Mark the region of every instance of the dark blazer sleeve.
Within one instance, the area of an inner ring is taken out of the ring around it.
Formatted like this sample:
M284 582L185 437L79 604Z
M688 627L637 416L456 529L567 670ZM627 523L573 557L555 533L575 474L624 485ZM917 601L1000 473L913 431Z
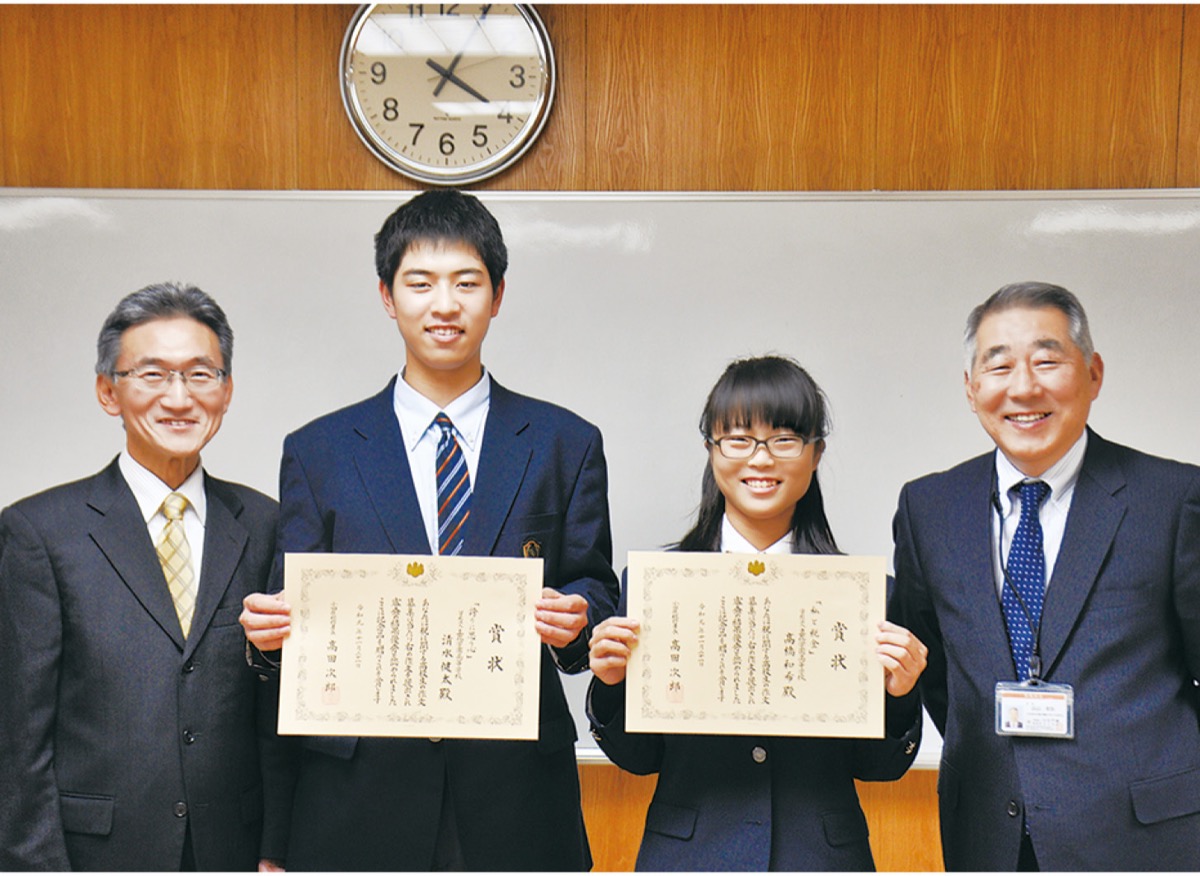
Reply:
M1200 476L1196 476L1193 481L1182 506L1180 524L1175 544L1174 568L1176 572L1174 587L1174 601L1183 636L1184 658L1193 679L1200 680Z
M574 487L569 497L564 519L564 542L559 569L559 581L546 583L563 593L583 595L588 603L588 625L573 642L562 648L550 649L556 663L563 672L574 674L588 667L588 643L593 627L616 611L619 589L611 563L611 546L606 465L600 432L593 428Z
M624 682L610 686L593 677L587 693L586 708L594 739L608 758L619 767L634 774L643 775L659 772L666 751L662 734L644 733L627 733L625 727L625 703L626 687Z
M911 509L912 494L911 485L906 485L901 492L897 511L893 521L895 583L891 606L895 622L909 629L928 649L927 665L918 683L923 703L941 734L945 733L947 713L946 658L941 632L922 568L913 530L913 517Z
M61 612L55 575L43 537L19 511L11 507L0 514L0 726L0 870L69 870L54 769L54 729L62 642Z

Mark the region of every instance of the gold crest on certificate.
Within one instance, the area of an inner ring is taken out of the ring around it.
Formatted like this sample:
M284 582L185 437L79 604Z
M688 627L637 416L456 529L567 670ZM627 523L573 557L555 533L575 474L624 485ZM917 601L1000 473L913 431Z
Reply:
M285 555L285 599L293 608L292 630L283 646L278 731L283 734L518 739L538 738L541 645L533 623L534 605L542 590L542 559L317 553Z
M886 613L886 571L883 557L655 552L630 552L627 581L628 615L642 622L627 674L626 726L632 732L880 738L884 736L884 671L876 656L875 634Z

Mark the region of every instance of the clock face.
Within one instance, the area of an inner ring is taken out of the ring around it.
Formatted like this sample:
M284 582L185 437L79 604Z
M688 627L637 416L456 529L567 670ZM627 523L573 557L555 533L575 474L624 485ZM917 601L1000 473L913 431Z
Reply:
M535 12L521 4L378 4L363 6L349 26L342 49L343 102L360 138L384 161L406 175L425 182L455 184L486 179L515 162L534 141L547 120L554 92L554 59L545 30Z

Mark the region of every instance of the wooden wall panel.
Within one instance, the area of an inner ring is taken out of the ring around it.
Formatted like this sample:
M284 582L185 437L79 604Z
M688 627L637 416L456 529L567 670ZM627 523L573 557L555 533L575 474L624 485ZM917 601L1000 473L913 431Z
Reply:
M886 6L882 12L877 187L886 190L1162 187L1175 185L1175 149L1182 12L1179 6L904 6Z
M590 6L587 12L589 107L588 182L591 189L736 190L859 189L872 187L878 8L872 7L720 4L700 6Z
M878 871L907 872L935 872L943 869L936 811L936 771L911 770L901 780L887 783L858 782L857 787L870 831L872 849ZM599 872L627 872L633 870L644 827L645 814L657 782L657 776L635 776L607 763L590 763L579 766L583 808L594 860L594 869Z
M1179 125L1177 175L1175 184L1180 187L1200 187L1200 8L1186 5L1183 10L1183 37L1179 107Z
M3 156L6 181L9 185L234 188L287 188L294 185L296 164L295 83L292 63L281 63L295 47L295 13L289 6L59 6L5 7L0 18L0 81L5 89L0 105L5 133Z

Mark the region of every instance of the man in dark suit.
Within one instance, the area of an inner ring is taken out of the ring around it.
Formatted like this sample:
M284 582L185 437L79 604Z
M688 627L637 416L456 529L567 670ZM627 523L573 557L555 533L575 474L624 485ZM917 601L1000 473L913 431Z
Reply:
M591 861L581 810L574 749L575 731L558 674L587 667L589 629L614 611L618 589L611 560L605 460L599 430L563 408L509 392L482 368L481 345L503 299L507 255L498 223L477 199L454 190L419 194L392 214L375 238L381 303L405 340L405 367L380 394L312 422L285 439L281 471L281 516L273 590L282 586L282 552L316 552L541 556L546 587L530 621L542 640L539 738L529 742L405 738L302 737L295 762L293 799L282 819L287 824L285 865L290 869L345 870L587 870ZM249 597L243 621L250 642L267 653L278 647L288 629L289 610L277 596ZM460 490L449 503L440 494L443 450L459 470L449 490ZM452 517L466 495L466 513Z
M1143 454L1103 439L1086 426L1090 407L1102 387L1103 363L1093 349L1085 314L1074 294L1041 282L1005 286L972 312L967 327L966 397L998 450L904 486L894 524L897 605L903 622L930 647L929 665L920 682L925 703L944 740L939 786L942 840L947 870L1194 870L1200 861L1200 563L1200 468ZM1003 716L1020 706L1021 727L1004 726Z
M264 585L273 554L277 504L249 488L210 477L200 466L200 451L216 433L231 399L232 332L220 307L199 288L167 284L143 288L122 300L104 323L98 345L96 389L101 408L124 421L125 451L97 475L26 498L0 513L0 862L0 869L103 870L253 869L259 862L263 813L260 744L269 752L270 734L258 735L260 683L245 666L243 637L237 619L244 595Z

